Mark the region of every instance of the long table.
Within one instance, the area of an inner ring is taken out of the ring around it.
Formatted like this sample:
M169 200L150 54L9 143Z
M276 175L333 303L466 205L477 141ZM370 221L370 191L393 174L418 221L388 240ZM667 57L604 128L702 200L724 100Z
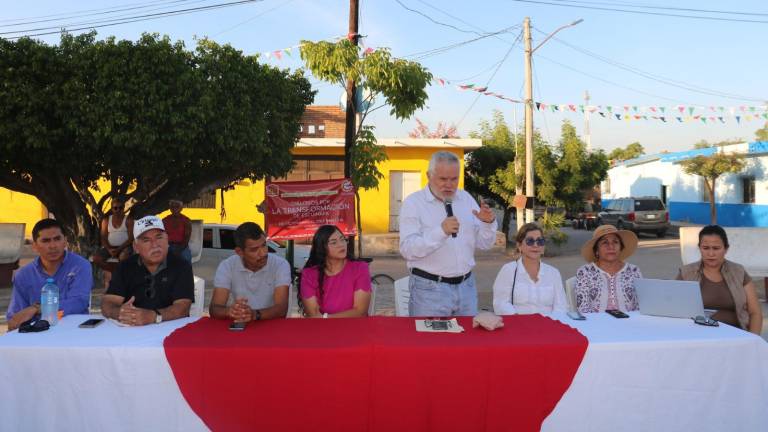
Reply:
M412 318L376 318L353 320L286 320L258 323L241 334L230 333L223 322L186 319L138 328L124 328L108 322L94 329L76 328L87 316L67 316L51 331L35 334L9 333L0 338L0 378L6 395L0 403L0 430L127 430L304 430L383 430L405 424L400 430L521 430L532 426L525 413L532 406L555 405L540 427L546 431L592 431L765 430L768 426L768 344L758 337L725 325L715 328L696 326L691 321L634 315L621 321L604 314L593 314L580 323L559 315L553 317L578 330L590 342L559 401L547 402L563 382L549 378L551 373L562 374L578 345L578 338L560 343L542 333L540 347L531 337L515 344L504 343L513 334L529 334L538 327L554 329L545 317L506 317L503 331L472 330L464 319L465 334L414 335ZM229 414L213 420L205 408L227 406L214 399L230 397L233 405L245 401L249 411L243 416ZM216 337L207 336L194 343L193 325L207 332L223 327ZM521 361L521 346L534 362ZM254 370L252 377L241 374L243 366ZM179 360L186 357L190 366L179 368ZM540 392L529 386L538 379L541 383ZM560 348L571 349L571 354L558 356ZM320 419L304 414L326 412ZM211 374L228 379L208 380ZM285 371L296 371L296 376L286 376ZM307 408L314 402L322 409Z

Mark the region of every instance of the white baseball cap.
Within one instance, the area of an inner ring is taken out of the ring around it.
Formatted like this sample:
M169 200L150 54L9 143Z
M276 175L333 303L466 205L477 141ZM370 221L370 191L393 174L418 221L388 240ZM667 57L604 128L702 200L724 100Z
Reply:
M134 238L137 238L147 231L154 229L159 229L165 231L164 225L162 221L159 217L153 215L149 215L137 220L134 223L134 227L133 232Z

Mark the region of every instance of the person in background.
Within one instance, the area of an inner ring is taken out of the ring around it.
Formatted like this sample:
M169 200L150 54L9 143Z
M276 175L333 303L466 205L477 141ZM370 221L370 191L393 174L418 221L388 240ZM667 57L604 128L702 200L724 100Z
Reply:
M678 280L698 281L700 285L704 308L717 310L711 318L759 335L761 333L763 320L762 311L752 279L742 265L725 259L729 246L726 231L718 225L709 225L700 230L698 244L701 256L700 260L681 267L677 276Z
M194 280L191 264L181 258L169 253L168 239L162 221L156 216L147 216L135 221L133 231L135 235L134 249L136 253L119 265L102 300L102 315L127 325L140 326L187 317L194 298Z
M473 316L477 314L477 292L473 273L475 249L490 250L496 239L497 222L494 213L485 202L481 201L480 206L468 192L458 189L460 173L460 162L455 153L440 151L433 154L429 162L427 187L410 195L404 200L399 217L400 239L399 249L401 254L406 260L410 275L409 280L410 297L408 313L412 316Z
M505 264L499 272L493 286L493 302L494 312L498 315L525 314L531 314L535 313L546 314L553 312L566 312L568 308L560 272L555 268L540 261L545 249L545 240L542 229L537 223L527 223L521 227L516 236L517 247L520 257L515 261Z
M639 309L634 283L634 279L643 278L638 266L625 262L635 252L638 242L637 236L633 232L625 230L617 230L613 225L601 225L594 231L593 236L581 249L581 254L588 263L579 268L576 275L575 291L578 310L583 313L593 313L608 310L633 311Z
M314 235L309 257L301 274L299 294L305 316L315 318L338 318L367 316L371 297L371 282L368 263L351 259L348 255L347 239L337 227L332 225L324 225L319 228Z
M104 273L104 283L107 287L111 278L111 273L116 267L117 263L107 261L114 257L118 262L126 260L131 254L132 250L131 246L133 239L132 233L133 225L133 219L125 213L126 200L122 197L117 196L112 199L111 204L111 213L101 221L100 232L101 247L92 258L94 264L101 268Z
M290 265L283 257L268 253L265 233L257 223L247 222L239 225L235 232L235 254L219 263L214 279L214 288L209 311L211 317L219 319L231 319L235 322L246 322L285 317L288 309L288 298L291 281Z
M39 256L16 272L13 281L13 289L9 306L6 315L9 331L17 328L24 322L40 314L40 301L42 288L48 278L53 278L59 289L59 306L64 315L75 314L87 314L93 281L91 264L84 258L67 250L67 242L61 223L54 219L43 219L36 223L32 230L32 248Z
M182 200L169 200L169 209L171 214L162 219L165 227L168 238L170 252L184 259L191 264L191 252L189 248L189 243L191 236L192 227L191 220L186 216L181 213L183 206Z

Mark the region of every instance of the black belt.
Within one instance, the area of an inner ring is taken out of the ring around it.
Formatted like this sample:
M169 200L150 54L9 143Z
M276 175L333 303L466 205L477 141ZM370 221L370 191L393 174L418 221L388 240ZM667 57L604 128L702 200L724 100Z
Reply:
M454 285L458 285L467 279L471 276L471 271L466 274L462 276L450 277L446 277L435 275L417 268L412 268L411 271L412 274L429 280L434 281L441 283L445 283Z

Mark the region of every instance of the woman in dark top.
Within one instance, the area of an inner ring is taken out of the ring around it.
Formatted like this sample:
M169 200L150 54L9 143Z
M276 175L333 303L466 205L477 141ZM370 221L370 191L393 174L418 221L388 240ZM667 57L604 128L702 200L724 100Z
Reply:
M699 247L701 255L701 260L681 267L677 279L699 281L705 308L717 310L711 318L738 327L756 334L760 334L762 329L762 309L759 304L755 288L750 277L743 266L725 259L729 244L725 230L717 225L710 225L703 228L699 233Z

